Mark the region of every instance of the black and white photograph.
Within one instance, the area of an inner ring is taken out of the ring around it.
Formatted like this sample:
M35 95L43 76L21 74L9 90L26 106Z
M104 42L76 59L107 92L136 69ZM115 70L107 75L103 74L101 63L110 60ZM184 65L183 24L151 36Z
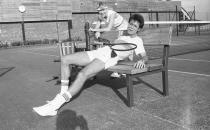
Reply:
M0 130L210 130L210 17L210 0L0 0Z

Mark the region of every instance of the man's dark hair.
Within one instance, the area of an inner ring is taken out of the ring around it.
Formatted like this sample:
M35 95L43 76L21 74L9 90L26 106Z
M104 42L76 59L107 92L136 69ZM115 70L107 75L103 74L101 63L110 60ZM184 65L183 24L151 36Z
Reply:
M144 24L144 19L142 15L138 14L134 14L130 16L129 21L130 22L132 20L140 22L139 23L139 28L143 28Z

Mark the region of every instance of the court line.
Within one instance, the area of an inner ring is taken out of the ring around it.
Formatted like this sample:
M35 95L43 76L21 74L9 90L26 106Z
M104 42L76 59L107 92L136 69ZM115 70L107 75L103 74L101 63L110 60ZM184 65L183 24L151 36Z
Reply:
M42 53L38 53L30 51L31 52L27 51L20 51L20 52L33 54L40 55L49 56L56 57L60 57L60 56L48 54Z
M201 76L210 77L210 75L197 73L186 72L182 71L172 70L168 70L168 71L177 73L181 73L185 74L194 75Z
M168 59L177 60L189 61L194 62L206 62L210 63L210 61L206 60L195 60L182 58L170 58Z

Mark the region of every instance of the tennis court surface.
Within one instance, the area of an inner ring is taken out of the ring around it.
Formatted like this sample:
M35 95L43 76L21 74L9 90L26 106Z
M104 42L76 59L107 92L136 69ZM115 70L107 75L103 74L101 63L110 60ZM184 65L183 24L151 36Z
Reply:
M52 99L59 91L59 85L56 78L60 76L60 64L52 61L58 57L59 54L57 46L37 46L35 47L28 47L0 50L0 129L5 130L72 130L76 130L76 128L83 130L171 130L206 130L210 129L210 66L210 50L201 51L182 55L177 55L169 57L169 96L164 97L150 87L161 89L161 73L143 77L140 84L135 85L134 90L134 95L135 107L129 108L125 105L123 96L126 96L126 91L124 79L110 79L108 71L99 73L96 80L89 81L85 84L84 89L74 100L61 108L58 115L54 117L41 117L32 111L32 107L45 104L46 100ZM197 40L203 41L194 37L193 39L185 38L185 43ZM175 47L182 43L178 41L173 43ZM204 41L210 41L208 39Z

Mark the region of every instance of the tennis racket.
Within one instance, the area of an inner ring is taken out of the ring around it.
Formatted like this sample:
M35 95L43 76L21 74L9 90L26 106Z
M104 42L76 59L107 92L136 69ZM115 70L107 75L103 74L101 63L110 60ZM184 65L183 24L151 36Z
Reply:
M98 38L98 42L104 43L101 45L106 45L110 47L112 49L111 56L111 57L115 57L118 55L114 52L117 51L129 51L133 50L137 48L137 45L132 43L123 42L115 43L112 44L109 40L101 38ZM122 47L123 46L125 47Z

